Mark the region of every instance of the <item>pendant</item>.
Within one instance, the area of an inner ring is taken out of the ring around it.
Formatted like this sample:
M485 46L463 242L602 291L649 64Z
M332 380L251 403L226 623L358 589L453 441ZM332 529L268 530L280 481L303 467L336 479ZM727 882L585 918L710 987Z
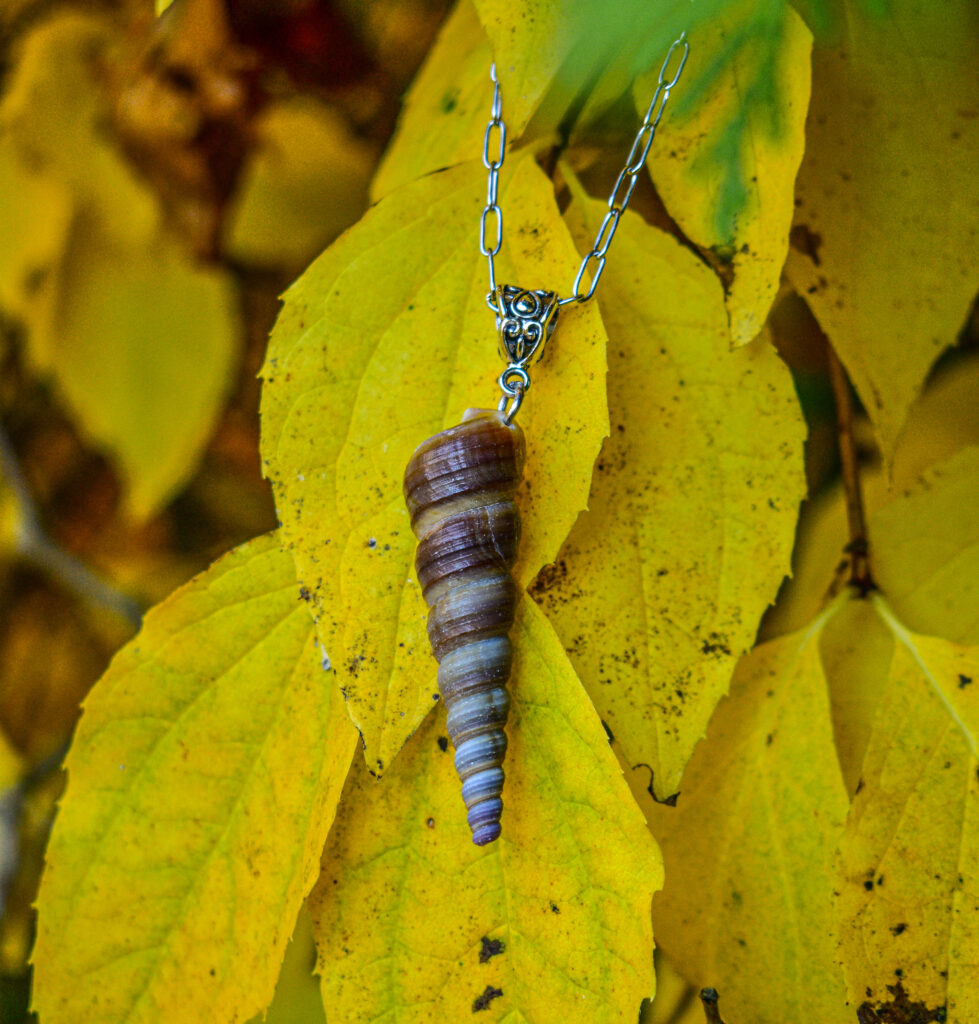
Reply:
M524 445L522 429L512 421L531 382L525 366L536 355L538 359L556 321L558 305L555 294L501 286L487 298L497 317L500 347L509 364L498 380L503 393L498 410L467 410L461 423L425 440L412 455L404 477L404 494L418 543L415 568L429 609L428 635L438 667L438 687L447 711L447 726L474 844L484 846L500 837L509 696L507 690L512 660L510 634L519 593L510 572L517 558L521 522L514 498L523 471Z

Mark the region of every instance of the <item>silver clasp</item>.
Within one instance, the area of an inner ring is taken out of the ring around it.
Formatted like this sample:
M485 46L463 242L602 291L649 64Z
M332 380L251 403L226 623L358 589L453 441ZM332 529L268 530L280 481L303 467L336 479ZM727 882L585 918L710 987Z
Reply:
M556 327L559 305L557 294L549 291L524 289L511 285L501 285L487 297L488 305L495 312L500 354L509 364L497 380L503 393L498 407L501 412L506 410L505 421L510 424L531 384L527 367L532 360L542 358L544 346Z

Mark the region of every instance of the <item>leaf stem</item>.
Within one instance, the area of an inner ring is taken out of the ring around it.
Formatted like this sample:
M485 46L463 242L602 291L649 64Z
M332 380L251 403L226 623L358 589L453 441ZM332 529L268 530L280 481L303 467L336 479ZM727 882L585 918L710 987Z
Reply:
M842 365L832 346L828 344L827 353L830 380L835 398L838 441L850 539L845 549L849 556L850 569L849 584L864 595L873 590L877 589L872 577L869 558L869 542L865 518L859 471L859 460L853 430L853 408L849 381Z
M717 991L712 988L703 988L700 993L700 997L703 1007L707 1024L725 1024L719 1013L718 1006L719 997Z
M24 560L52 576L67 589L91 604L109 609L137 627L141 623L142 609L136 600L120 591L94 572L80 560L65 550L48 537L42 528L36 506L20 467L12 443L4 428L0 424L0 476L5 477L16 502L19 521L15 543L16 554Z

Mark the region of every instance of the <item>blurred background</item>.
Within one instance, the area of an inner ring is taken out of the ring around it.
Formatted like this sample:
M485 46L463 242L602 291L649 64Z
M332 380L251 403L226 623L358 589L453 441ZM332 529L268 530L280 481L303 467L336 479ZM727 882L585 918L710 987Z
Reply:
M258 373L281 294L310 261L366 210L372 174L396 126L403 96L452 5L446 0L201 0L65 3L61 0L0 0L0 907L0 1024L27 1021L32 912L46 840L63 782L60 766L84 697L117 649L135 633L142 613L232 546L276 527L272 496L259 468ZM806 460L811 493L802 532L826 523L838 473L824 339L803 299L785 289L769 322L795 380L811 428ZM979 441L977 316L971 315L956 349L941 361L919 410L915 435L925 447L905 458L907 478L966 440ZM308 920L300 918L269 1020L322 1022ZM628 102L575 137L584 178L602 195L615 175L636 114ZM664 966L655 1021L703 1019L693 993ZM815 575L809 592L803 579L762 628L779 633L825 592L825 575ZM654 222L670 224L651 186L644 181L632 205ZM832 563L845 535L835 526L816 542ZM865 463L879 481L869 428L860 427Z
M181 0L170 6L135 0L65 4L49 0L0 0L0 882L0 1022L27 1019L33 901L53 812L63 782L59 768L83 698L115 652L137 629L141 613L233 546L276 526L271 491L259 472L258 372L282 291L319 252L363 213L374 166L396 124L401 98L448 10L448 0Z

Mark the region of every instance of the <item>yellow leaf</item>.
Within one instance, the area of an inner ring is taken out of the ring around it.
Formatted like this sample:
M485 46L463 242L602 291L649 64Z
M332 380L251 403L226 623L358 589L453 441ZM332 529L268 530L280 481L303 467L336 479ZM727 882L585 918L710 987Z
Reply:
M360 216L367 202L366 183L374 161L373 148L353 134L343 116L336 109L309 101L284 101L271 105L256 125L257 145L244 170L233 209L229 213L225 250L228 256L244 263L298 270Z
M696 997L693 989L663 954L662 950L658 950L655 962L656 980L656 996L652 1002L644 1004L639 1024L704 1024L704 1013L702 1005Z
M150 190L142 183L113 144L107 126L109 114L99 79L101 61L105 61L116 38L110 22L99 16L70 12L58 14L29 33L7 91L0 106L0 127L32 172L45 171L66 186L77 203L98 219L113 238L138 246L150 239L159 228L160 213Z
M174 240L163 234L136 248L117 245L91 220L76 218L60 274L58 304L48 348L53 356L50 369L92 443L109 449L118 460L128 486L128 509L135 518L148 517L171 497L195 470L196 460L210 436L230 382L231 362L237 339L235 295L230 278L222 271L194 266Z
M979 643L977 574L979 570L979 531L974 510L979 499L979 447L971 446L925 471L919 480L905 484L899 494L888 490L881 471L868 470L863 476L873 576L900 617L913 629L962 643ZM803 522L795 557L794 576L770 620L765 621L768 636L796 627L821 606L844 552L847 530L842 488L837 488L821 497ZM958 435L954 427L951 433L923 435L930 438L937 451L941 451ZM895 476L905 479L900 456L895 466ZM949 393L943 388L939 398Z
M305 906L300 912L293 936L286 950L273 1001L266 1012L254 1018L254 1024L327 1024L320 992L319 978L313 974L317 955L313 934L311 918Z
M97 1019L108 1024L179 1020L184 1024L242 1019L267 1007L298 910L316 875L319 858L357 738L323 669L290 560L271 535L238 548L147 615L142 632L120 652L89 698L67 762L69 784L51 840L39 901L39 932L34 957L36 1006L46 1024Z
M811 1020L824 1024L848 1024L854 1016L846 1004L842 977L835 962L838 934L832 895L835 878L834 856L847 810L847 799L835 756L826 683L815 640L832 607L808 629L760 646L740 662L729 696L720 703L704 741L691 759L676 806L644 804L664 853L666 884L654 901L654 923L659 941L675 965L697 986L708 984L720 990L726 1019L764 1024Z
M21 505L15 492L8 484L7 480L0 475L0 557L3 561L9 563L19 553L23 543L24 527Z
M365 755L372 770L383 771L433 704L436 670L425 631L426 609L412 570L415 545L402 496L403 471L412 451L423 439L460 420L465 408L496 403L494 380L500 371L493 320L485 305L485 263L476 246L476 227L484 196L484 168L476 163L422 179L385 198L328 250L287 294L263 371L263 456L275 493L285 544L296 559L299 577L312 596L319 634L365 744ZM527 440L525 482L516 496L524 523L517 579L524 584L553 558L587 499L593 463L608 427L604 390L605 338L596 308L591 306L564 314L520 416ZM577 258L547 181L529 155L512 155L499 184L510 227L496 267L498 279L532 287L552 286L566 276Z
M979 205L974 172L979 163L979 123L975 109L979 72L975 56L974 0L954 0L941 6L941 16L916 0L892 0L887 17L850 19L845 51L819 51L814 58L813 89L806 153L798 178L797 243L785 268L794 286L804 295L845 365L873 423L886 462L890 462L907 414L935 358L957 337L975 293Z
M7 793L20 782L24 774L25 768L24 760L11 744L5 733L0 730L0 796ZM1 855L0 860L6 860Z
M886 691L879 707L861 770L861 783L852 806L840 850L839 909L842 939L842 957L852 1003L872 1008L903 1000L933 1008L947 1006L948 1022L967 1022L979 1018L979 968L977 964L979 880L979 782L977 775L979 728L979 650L911 633L896 618L882 598L874 596L874 606L895 637L893 660L877 662L876 670L886 676Z
M470 0L459 0L440 32L422 68L408 92L395 134L382 160L371 186L371 197L375 201L397 187L438 169L471 160L480 154L493 93L489 73L492 57L489 44Z
M473 0L474 6L490 40L500 78L506 90L505 115L509 132L516 138L523 131L576 42L586 33L585 28L597 20L587 5L561 0L526 0L518 6L504 0Z
M13 195L14 212L3 211L3 219L15 232L14 248L4 269L18 274L0 288L0 302L27 324L28 353L36 367L54 377L85 435L119 459L130 514L144 519L166 502L194 471L196 458L207 440L227 388L236 331L235 291L226 272L196 266L177 242L163 231L157 201L113 145L106 125L110 117L96 72L115 38L103 19L62 13L30 34L0 112L0 184L36 178L23 194ZM33 200L29 222L18 204Z
M805 121L809 100L812 36L802 20L787 3L783 9L772 90L778 104L779 128L773 133L770 109L756 100L745 107L744 133L740 141L741 171L746 180L745 205L736 219L734 236L723 233L718 221L722 179L728 169L724 161L710 160L708 151L746 102L745 90L757 77L757 54L752 47L738 49L713 81L711 88L692 116L677 118L673 107L667 106L660 133L664 141L650 149L649 171L667 208L689 239L710 250L723 263L731 340L736 346L749 342L761 331L775 298L789 246L789 232L794 211L793 188L805 145ZM730 13L707 21L690 32L691 68L685 72L686 79L695 78L698 68L705 68L739 28L737 16ZM638 79L634 92L641 111L645 111L656 82L656 74Z
M898 617L914 630L965 643L979 644L979 491L979 447L972 446L926 472L916 488L880 509L870 521L869 530L874 542L873 568L876 580Z
M32 172L23 163L16 149L6 137L0 139L0 239L0 304L8 315L35 325L46 339L51 334L52 297L56 292L56 279L70 224L72 207L68 190L48 174Z
M862 465L861 480L871 539L873 570L899 615L913 628L961 642L979 643L974 598L976 563L973 554L971 503L976 503L973 457L965 456L953 463L950 458L966 445L979 445L979 406L974 399L979 385L979 358L963 359L935 378L913 406L894 459L890 490L879 465ZM834 486L804 507L793 559L793 576L780 594L778 604L765 621L765 637L798 630L819 612L842 559L848 534L842 486ZM951 556L942 564L942 551Z
M721 286L709 269L671 238L628 213L621 221L599 295L610 340L608 389L613 428L598 464L587 513L580 517L558 558L556 569L543 573L533 591L562 638L579 675L630 764L645 763L653 772L656 795L663 800L678 791L681 772L729 681L738 656L752 644L760 617L787 572L798 508L804 489L802 462L803 422L789 373L764 337L743 350L730 352ZM605 204L587 201L587 221L578 236L590 239Z
M653 980L649 901L662 880L659 853L631 799L601 725L547 620L527 599L518 609L502 839L480 850L471 843L441 709L421 727L382 781L375 780L362 768L351 773L337 820L324 854L322 874L310 900L319 947L327 1014L349 1024L386 1019L407 1023L437 1020L535 1021L635 1022L641 999L652 994Z
M848 600L826 623L819 636L819 655L829 684L837 755L848 793L852 797L859 785L861 768L878 708L886 687L886 676L880 672L879 665L888 663L893 654L893 636L871 602L864 600Z

